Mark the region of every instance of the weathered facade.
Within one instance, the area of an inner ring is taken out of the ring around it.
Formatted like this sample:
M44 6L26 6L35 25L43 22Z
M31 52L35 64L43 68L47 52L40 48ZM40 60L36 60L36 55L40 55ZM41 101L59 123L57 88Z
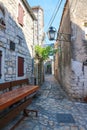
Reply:
M81 99L83 99L86 95L87 97L87 9L86 4L87 6L87 0L83 0L76 1L78 0L71 1L73 0L67 0L64 8L60 25L59 29L59 33L61 33L58 38L57 45L55 45L58 49L58 54L56 54L55 63L55 76L60 82L64 88L72 98ZM58 61L56 60L57 58L58 60Z
M39 6L35 6L33 7L32 8L33 12L35 15L37 19L37 21L35 23L35 37L36 35L35 40L36 45L39 44L37 45L42 45L44 41L44 13L43 9Z
M32 62L33 56L33 50L32 46L34 45L34 22L36 19L35 15L34 15L32 10L26 0L3 0L5 1L0 0L0 82L3 82L18 79L27 78L31 79L33 68ZM30 81L31 83L31 80Z
M35 45L39 45L42 46L44 42L44 13L43 9L39 6L35 6L33 7L32 8L33 12L35 15L37 19L37 20L34 25L35 29L34 33L35 35L34 39L35 43ZM43 70L43 64L41 63L40 65L37 60L35 63L34 69L34 73L36 81L36 85L37 84L41 85L43 82L44 73Z

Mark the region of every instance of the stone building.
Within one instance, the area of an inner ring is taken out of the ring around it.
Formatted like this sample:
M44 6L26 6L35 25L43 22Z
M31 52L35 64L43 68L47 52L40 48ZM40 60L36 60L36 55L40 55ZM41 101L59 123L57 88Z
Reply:
M44 42L44 13L43 9L39 6L36 6L32 7L33 12L35 15L37 19L37 21L35 21L34 27L36 28L34 29L35 31L34 30L35 38L34 36L35 45L39 45L42 46ZM43 82L43 74L44 76L43 71L40 71L44 69L42 69L43 67L43 66L40 68L38 61L36 61L34 67L34 72L35 78L36 82L35 80L36 84L37 84L41 85Z
M39 44L37 45L42 45L44 41L44 13L43 9L39 6L35 6L33 7L32 8L33 12L35 15L37 19L37 21L35 23L35 37L36 35L35 40L36 45Z
M0 0L0 82L3 82L12 80L25 78L29 78L30 82L31 82L30 78L31 79L33 68L32 62L33 56L34 35L34 23L36 19L36 18L32 10L27 1L28 0Z
M87 96L87 9L86 4L87 6L87 0L78 0L80 1L74 0L66 0L66 3L63 12L61 20L60 25L58 32L59 33L57 42L55 44L55 48L58 48L58 54L55 55L55 76L60 82L64 89L67 91L71 98L80 99L82 99Z

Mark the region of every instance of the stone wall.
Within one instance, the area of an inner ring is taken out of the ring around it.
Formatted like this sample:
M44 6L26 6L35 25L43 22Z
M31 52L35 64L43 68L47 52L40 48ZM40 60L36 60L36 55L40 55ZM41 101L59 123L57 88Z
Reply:
M58 81L59 78L58 75L58 60L59 62L58 57L59 51L58 46L58 42L57 41L54 45L54 48L57 49L58 49L58 52L55 53L54 58L54 75Z
M83 99L86 95L87 97L87 65L85 65L83 66L84 61L86 61L87 59L87 41L85 38L85 31L84 22L87 22L87 7L86 9L87 1L85 0L81 1L83 0L76 1L78 0L73 1L71 0L67 0L66 5L65 5L63 13L59 30L59 32L68 34L69 32L71 35L71 42L69 42L63 41L63 39L58 41L58 46L60 49L60 50L58 54L58 80L59 80L61 84L71 97L77 99Z
M87 58L87 52L86 54L87 49L85 52L85 45L87 42L86 40L85 42L85 28L84 23L87 22L87 9L86 4L87 6L87 1L85 0L81 1L83 0L76 1L78 0L76 0L72 2L72 0L69 0L70 4L69 2L70 9L70 13L71 27L72 34L71 37L72 44L73 54L73 59L81 62L85 61Z
M33 40L34 36L33 35L33 23L34 21L29 13L25 7L21 0L6 0L4 1L0 0L1 4L3 3L3 4L5 11L5 17L6 29L0 29L0 50L2 50L2 56L3 54L2 61L2 79L1 77L0 82L8 81L18 79L26 78L32 79L30 78L32 75L32 59L33 51L32 53ZM18 74L17 60L18 56L22 56L24 59L24 76L20 77L19 78L17 72ZM22 28L22 26L18 24L18 3L20 2L24 10L24 24ZM12 41L15 45L15 51L11 50L10 47L10 41Z
M81 98L85 98L83 97L87 96L87 68L86 66L83 66L83 62L87 59L87 50L84 49L87 47L87 46L85 46L87 42L85 38L85 30L84 23L87 22L87 12L86 14L87 10L86 5L87 5L87 1L85 0L82 1L82 0L71 2L71 0L69 1L71 6L70 11L71 27L72 36L71 34L72 51L72 60L71 64L72 74L72 84L71 84L73 91L73 97Z
M58 54L56 54L55 59L56 57L55 66L56 71L55 69L55 71L57 80L61 83L62 87L68 92L70 93L71 89L70 81L71 69L70 70L71 62L71 46L69 38L67 40L67 38L71 32L70 25L70 23L69 10L67 10L68 6L68 4L66 4L62 18L59 30L60 35L61 34L59 38L58 36L58 40L56 44L58 44ZM58 71L57 69L58 67Z

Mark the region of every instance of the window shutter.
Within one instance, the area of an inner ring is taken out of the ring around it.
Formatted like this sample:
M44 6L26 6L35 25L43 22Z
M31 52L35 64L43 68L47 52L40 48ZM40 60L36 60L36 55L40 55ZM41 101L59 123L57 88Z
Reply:
M1 62L2 58L2 51L0 51L0 79L1 77L1 64L2 60Z
M20 57L18 57L18 76L23 76L24 74L24 58Z
M24 11L21 5L19 3L18 8L18 22L22 27L23 25L23 23Z

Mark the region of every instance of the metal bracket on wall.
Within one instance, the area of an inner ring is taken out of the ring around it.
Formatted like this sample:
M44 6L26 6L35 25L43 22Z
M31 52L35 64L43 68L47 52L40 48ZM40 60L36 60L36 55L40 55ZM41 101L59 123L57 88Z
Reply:
M61 41L70 42L71 40L71 34L59 33L58 32L57 39L57 40Z

